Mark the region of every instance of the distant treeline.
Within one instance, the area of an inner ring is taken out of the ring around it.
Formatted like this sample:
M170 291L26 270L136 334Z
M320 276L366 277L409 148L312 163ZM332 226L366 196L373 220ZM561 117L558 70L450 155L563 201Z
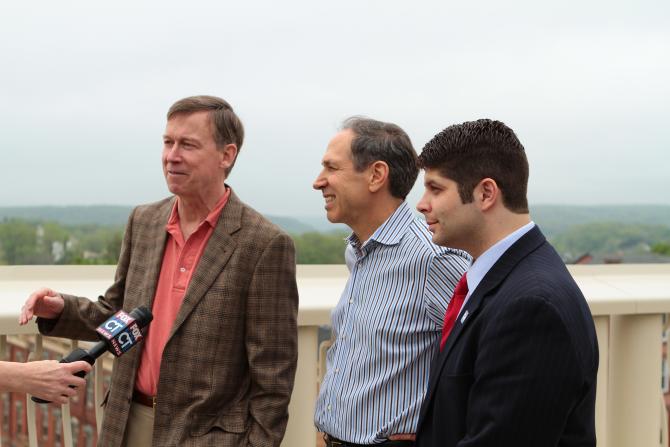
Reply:
M670 225L670 205L607 205L589 206L567 205L530 205L531 216L549 238L569 230L577 225L611 222L619 224L659 225L666 226ZM56 222L62 225L73 226L93 224L108 227L121 227L125 225L132 208L131 206L115 206L92 205L88 206L43 206L21 207L0 207L0 222L4 219L17 218L32 222ZM312 232L328 232L333 230L348 231L343 225L333 225L327 221L321 209L313 210L313 216L265 216L291 234L300 234ZM416 204L410 203L412 207Z
M123 226L79 225L64 225L54 222L31 221L13 218L0 221L0 265L87 264L117 264L123 233ZM297 262L301 264L344 264L345 232L321 233L311 232L293 235L297 253Z
M327 233L310 232L297 235L292 235L296 248L298 264L344 264L345 239L348 234L339 232Z
M0 264L19 265L52 264L115 264L118 259L122 237L123 228L94 225L74 225L68 226L53 222L37 222L14 218L3 220L0 224Z
M655 225L625 224L617 222L599 222L572 226L566 230L549 238L556 249L566 262L571 262L583 255L590 254L597 262L608 258L612 260L619 259L623 262L670 262L670 226Z
M570 231L581 231L588 228L589 224L599 225L604 224L625 225L666 226L670 226L670 205L599 205L595 206L559 205L530 205L531 216L549 238ZM597 227L591 229L596 231Z
M125 225L133 207L129 206L96 205L88 206L50 206L28 207L0 207L0 222L4 219L19 219L31 222L53 222L68 226L93 225L108 227L121 227ZM311 225L293 217L265 215L267 218L290 233L298 234L320 230Z
M12 218L0 220L0 264L17 265L28 264L115 264L118 259L123 233L123 226L89 224L67 225L51 221L41 221ZM670 262L670 225L651 225L614 222L594 222L570 226L562 231L548 235L549 239L566 262L571 263L586 256L597 263L613 260L624 262ZM338 231L329 232L314 232L292 233L297 253L297 263L302 264L344 264L345 238L348 232Z

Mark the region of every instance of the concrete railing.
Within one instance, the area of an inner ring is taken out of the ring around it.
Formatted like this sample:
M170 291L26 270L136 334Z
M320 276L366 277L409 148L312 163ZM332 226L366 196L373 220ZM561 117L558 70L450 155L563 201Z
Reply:
M667 418L661 392L662 370L662 335L665 329L666 314L670 313L670 265L572 266L570 270L588 300L595 322L600 348L600 362L596 408L596 427L599 447L667 446ZM300 265L298 269L298 285L300 294L299 329L299 362L295 386L289 410L290 419L283 447L314 446L317 435L312 423L313 408L317 391L319 355L318 344L318 328L329 324L330 314L345 284L348 274L345 266L314 266ZM20 327L17 323L19 309L31 291L42 286L83 296L96 297L107 289L115 268L106 266L13 266L0 268L0 354L5 352L7 335L36 334L35 324ZM63 409L63 446L71 445L67 404ZM31 445L35 445L34 406L28 405ZM96 402L102 394L102 373L99 367L93 376L96 381ZM36 350L41 349L42 339L36 336Z

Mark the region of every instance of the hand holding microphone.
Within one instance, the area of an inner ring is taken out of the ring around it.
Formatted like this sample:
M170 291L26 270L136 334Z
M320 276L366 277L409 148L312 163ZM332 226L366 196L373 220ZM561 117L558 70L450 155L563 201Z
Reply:
M141 330L151 322L153 318L152 313L145 306L141 306L131 311L129 314L121 310L107 320L95 330L102 340L93 346L88 351L78 348L62 359L59 363L70 363L83 360L92 365L94 364L96 359L104 353L108 351L117 357L122 355L142 340L143 336ZM50 401L44 400L33 396L31 399L35 402L40 403L50 403ZM87 372L82 370L74 374L83 378Z

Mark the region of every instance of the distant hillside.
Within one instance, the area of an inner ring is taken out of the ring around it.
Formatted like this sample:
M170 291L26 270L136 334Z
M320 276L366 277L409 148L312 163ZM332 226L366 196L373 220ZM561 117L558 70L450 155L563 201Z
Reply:
M576 225L561 233L549 238L556 249L567 262L574 261L581 256L589 254L596 262L601 262L607 258L625 260L625 262L670 262L670 256L653 252L653 245L670 241L670 225L645 225L636 223L632 224L616 222L617 223L596 222Z
M340 232L350 233L351 230L344 224L334 224L328 221L325 213L319 216L295 216L295 219L308 225L314 229L312 231L327 233Z
M0 207L0 264L75 264L116 263L124 226L131 211L131 206L45 206L41 207ZM566 262L634 262L638 263L659 262L670 262L670 206L571 206L541 205L532 207L531 214ZM293 236L297 250L298 263L344 263L344 239L350 231L345 225L329 223L324 215L305 217L266 216Z
M124 226L132 209L132 206L118 206L95 205L91 206L52 206L30 207L0 207L0 220L11 218L17 218L32 222L43 221L51 221L66 225L82 225L91 224L110 227ZM268 215L266 217L289 233L298 234L317 231L314 227L295 218Z
M104 226L114 226L125 225L132 208L132 206L93 205L91 206L50 206L28 207L0 207L0 220L7 218L18 218L30 221L53 221L65 225L77 225L94 224Z
M610 223L670 226L670 206L633 205L611 206L536 205L531 207L531 215L547 236L551 237L562 233L574 226L600 222ZM31 221L53 221L66 225L95 224L105 226L124 226L132 207L128 206L115 206L95 205L93 206L53 206L31 207L0 207L0 221L5 218L19 218ZM328 222L324 215L291 217L268 215L268 218L286 231L293 234L301 234L309 232L349 232L348 228L342 224L334 225Z
M638 224L651 226L658 225L670 227L670 205L632 205L610 206L584 206L562 205L536 205L531 207L531 217L541 228L544 233L549 237L562 233L572 227L585 224L600 223Z
M316 232L315 228L299 220L294 218L277 216L270 215L266 215L267 218L285 231L292 234L301 234L311 232Z

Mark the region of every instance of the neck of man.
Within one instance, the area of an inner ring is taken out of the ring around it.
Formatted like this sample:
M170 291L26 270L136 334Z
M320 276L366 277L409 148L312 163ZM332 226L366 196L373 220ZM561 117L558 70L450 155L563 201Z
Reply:
M349 225L352 230L361 243L365 243L374 233L397 209L404 200L390 196L384 199L373 196L373 198L368 204L365 210L360 213L356 222Z
M226 192L225 185L222 181L221 186L201 194L190 196L178 196L177 209L181 228L186 240L192 233L207 217Z
M519 214L506 210L489 217L479 240L479 246L472 251L473 260L475 260L482 254L494 245L531 221L529 213Z

